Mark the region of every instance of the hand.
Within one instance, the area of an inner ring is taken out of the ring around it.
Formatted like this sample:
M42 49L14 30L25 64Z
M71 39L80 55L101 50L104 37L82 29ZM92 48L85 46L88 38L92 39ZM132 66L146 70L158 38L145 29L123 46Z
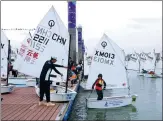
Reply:
M106 88L107 87L102 88L105 90Z

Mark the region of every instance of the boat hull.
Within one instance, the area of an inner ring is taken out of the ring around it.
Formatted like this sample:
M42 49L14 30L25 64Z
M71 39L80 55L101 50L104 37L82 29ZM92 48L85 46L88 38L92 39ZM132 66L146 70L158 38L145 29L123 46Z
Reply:
M10 93L14 91L15 85L6 85L8 86L4 85L1 84L1 94L6 93Z
M144 74L144 77L151 78L160 78L162 77L156 74Z
M86 100L87 108L91 108L102 109L114 108L126 106L131 104L136 101L136 99L137 95L133 95L129 96L130 95L126 95L124 96L120 96L108 97L104 97L103 100L97 100L97 98L87 98Z
M26 81L26 85L30 87L34 87L36 84L36 79L29 79Z
M77 93L73 90L69 89L66 90L68 90L66 94L65 91L65 87L59 86L54 86L57 88L55 90L50 92L50 100L53 101L59 102L68 101L74 100ZM36 85L35 87L36 93L39 97L40 95L40 90L38 86ZM46 99L45 94L43 98L45 101Z
M138 76L144 76L144 74L142 73L137 73Z

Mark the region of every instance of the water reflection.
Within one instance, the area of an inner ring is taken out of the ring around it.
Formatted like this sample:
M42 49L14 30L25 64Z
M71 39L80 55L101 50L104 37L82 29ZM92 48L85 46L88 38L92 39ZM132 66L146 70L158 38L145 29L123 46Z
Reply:
M107 119L112 120L131 120L132 118L131 114L132 116L133 114L136 115L137 111L136 107L131 105L123 107L120 108L106 109L88 109L87 112L87 120L109 120Z

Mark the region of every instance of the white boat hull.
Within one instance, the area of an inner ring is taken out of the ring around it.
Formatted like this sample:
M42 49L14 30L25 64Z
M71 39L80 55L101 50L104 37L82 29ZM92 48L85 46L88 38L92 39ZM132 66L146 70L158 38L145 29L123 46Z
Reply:
M65 93L65 87L59 86L55 86L56 88L56 90L51 91L50 94L50 100L53 101L60 102L65 101L69 101L74 100L77 93L73 90L69 89L67 89L67 93ZM39 97L40 95L40 90L38 86L35 86L36 93ZM45 94L43 98L45 101L46 99Z
M29 79L26 81L26 85L30 87L34 87L36 84L36 79Z
M137 95L133 95L131 96L127 95L125 96L120 96L108 97L104 97L103 100L97 100L97 98L87 98L86 100L87 108L92 108L103 109L114 108L126 106L132 104L134 102L133 99L134 97L136 102L136 99Z
M142 73L137 73L138 76L144 76L144 74Z
M14 91L15 85L8 85L8 86L1 84L1 94L6 93L10 93Z
M86 87L86 81L82 81L81 83L80 81L80 85L84 90Z
M144 77L151 78L160 78L162 77L156 74L144 74Z

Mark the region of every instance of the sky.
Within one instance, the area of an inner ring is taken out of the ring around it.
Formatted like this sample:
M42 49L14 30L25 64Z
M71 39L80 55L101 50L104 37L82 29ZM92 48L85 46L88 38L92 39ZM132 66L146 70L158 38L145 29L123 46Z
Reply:
M88 53L92 53L96 45L104 33L105 33L127 53L132 51L133 49L139 52L144 51L146 52L151 51L155 48L157 53L162 50L162 1L77 1L76 6L76 22L77 20L76 26L81 25L83 30L83 38L86 45L88 49ZM1 28L26 28L30 29L32 28L36 28L40 21L48 11L51 8L52 4L67 28L68 24L68 6L67 1L1 1ZM11 40L11 44L15 47L19 46L21 41L25 38L27 31L16 31L18 32L10 31L4 31L7 37Z

